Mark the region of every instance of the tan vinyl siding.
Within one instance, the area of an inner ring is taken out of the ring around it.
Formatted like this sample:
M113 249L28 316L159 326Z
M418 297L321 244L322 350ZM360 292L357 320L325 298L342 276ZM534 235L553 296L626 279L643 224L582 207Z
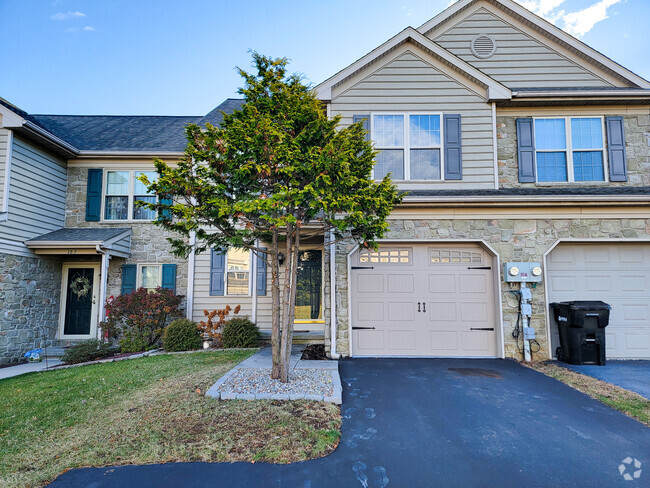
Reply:
M468 82L464 84L455 80L461 77L458 73L448 74L442 65L420 54L415 54L417 48L409 44L397 49L393 58L380 67L370 67L350 80L334 88L332 96L331 114L342 114L342 124L350 125L354 114L364 115L374 112L436 112L461 114L463 179L459 181L416 183L408 182L400 183L400 187L413 189L438 187L447 189L462 188L494 188L494 174L491 107L484 98L485 90Z
M246 315L252 318L252 298L249 296L210 296L210 252L204 252L196 255L195 260L194 291L194 299L192 315L194 321L198 322L205 319L203 310L211 311L217 309L222 309L229 305L234 309L237 305L241 305L240 317Z
M8 146L9 132L7 129L0 129L0 212L7 211L4 207L4 191L5 181L7 162Z
M14 137L12 150L11 173L9 192L9 213L8 220L0 223L0 240L5 241L6 246L24 254L26 250L23 241L64 227L67 176L65 162L46 153L30 143Z
M205 319L203 310L211 311L217 309L222 309L229 305L233 308L238 305L242 305L239 315L252 317L252 296L210 296L209 292L210 268L210 252L205 252L195 256L194 299L192 314L192 320L199 322ZM271 330L272 315L271 272L267 267L267 295L257 297L256 323L260 329ZM297 323L293 329L297 331L323 331L324 323ZM284 284L284 266L280 274L280 284ZM309 249L309 245L300 249ZM323 302L323 309L327 305ZM328 271L324 269L324 274Z
M434 30L434 41L473 66L510 88L567 87L609 87L613 85L603 79L511 24L499 18L485 8L480 8L466 18L443 33ZM470 47L471 40L479 34L487 34L495 39L497 47L495 54L486 59L479 59L472 54Z

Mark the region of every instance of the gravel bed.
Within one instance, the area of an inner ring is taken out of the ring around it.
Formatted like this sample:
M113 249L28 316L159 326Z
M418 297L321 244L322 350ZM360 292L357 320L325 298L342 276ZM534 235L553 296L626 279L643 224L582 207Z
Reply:
M332 375L330 371L318 369L296 369L291 371L288 384L270 378L271 369L262 369L242 368L233 372L219 388L222 393L251 394L298 394L321 395L330 398L334 393Z

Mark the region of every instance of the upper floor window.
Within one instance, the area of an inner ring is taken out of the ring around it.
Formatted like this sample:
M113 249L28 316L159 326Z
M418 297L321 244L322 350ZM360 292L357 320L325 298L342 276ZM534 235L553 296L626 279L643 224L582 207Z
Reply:
M371 125L372 140L379 151L374 169L374 178L380 180L390 172L394 180L441 180L443 171L441 114L373 114Z
M150 182L156 181L158 174L154 171L121 170L119 171L106 171L106 180L104 202L104 220L153 220L156 216L156 211L141 207L135 204L136 201L143 201L149 203L155 203L156 199L155 194L148 192L146 186L137 178L142 175L146 175Z
M606 176L605 163L604 119L600 117L590 117L588 118L540 118L534 120L537 179L538 182L586 182L605 181Z
M138 276L138 288L143 287L149 291L155 291L157 288L162 286L162 265L158 264L138 264L139 271Z

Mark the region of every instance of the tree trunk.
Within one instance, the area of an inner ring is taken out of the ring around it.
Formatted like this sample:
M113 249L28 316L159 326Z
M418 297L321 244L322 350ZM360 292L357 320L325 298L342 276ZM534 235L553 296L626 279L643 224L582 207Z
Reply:
M292 225L287 225L286 248L286 257L285 274L283 294L282 327L282 331L280 353L281 358L280 369L280 380L283 382L288 382L289 372L289 363L286 351L288 346L289 326L289 314L291 290L292 272L292 264L293 234L294 230Z
M271 267L272 279L271 283L272 305L272 329L271 336L272 358L272 367L271 378L276 379L281 379L281 366L282 360L280 334L281 323L280 276L280 270L278 257L279 253L279 231L275 227L272 232L272 243L270 255L271 259Z
M293 335L295 316L295 310L297 290L297 270L299 254L300 234L300 227L296 226L291 257L292 264L291 269L292 274L291 279L290 295L288 303L288 317L287 322L288 326L287 331L287 343L285 352L287 365L290 365L290 358L292 346Z

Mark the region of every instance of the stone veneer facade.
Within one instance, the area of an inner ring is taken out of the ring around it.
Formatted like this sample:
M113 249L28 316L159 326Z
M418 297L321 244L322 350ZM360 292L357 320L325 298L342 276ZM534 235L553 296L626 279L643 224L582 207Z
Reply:
M177 264L176 287L176 293L187 295L188 264L186 259L174 256L171 252L171 246L166 239L174 234L148 222L120 222L116 223L86 222L85 217L87 182L88 168L69 167L68 172L68 182L65 226L70 228L93 227L97 228L116 227L132 227L131 246L131 256L126 259L113 257L109 264L107 297L119 295L121 290L121 265L126 264L136 264L140 263L163 264L173 263Z
M36 347L50 346L54 344L57 331L60 303L61 277L61 262L54 260L25 257L0 253L0 293L0 365L14 363L20 361L25 352Z
M624 182L604 182L595 184L609 187L632 186L650 186L650 153L648 149L650 138L650 115L624 115L624 128L625 132L628 181ZM517 144L516 137L516 117L510 117L498 116L497 121L497 153L499 172L499 188L519 188L547 186L559 187L584 186L586 182L570 183L519 183L518 178ZM589 186L594 186L593 182Z
M593 218L581 219L558 218L554 219L490 219L442 220L421 218L417 220L390 219L390 228L385 239L411 239L415 244L419 240L433 240L442 244L451 240L482 240L498 253L501 264L510 261L527 261L542 262L544 254L560 239L646 239L650 240L650 219ZM337 342L338 352L346 357L350 355L348 326L349 322L347 256L354 246L338 245L336 254L337 330ZM535 329L541 350L533 356L539 359L548 359L549 340L546 329L546 299L543 286L538 286L532 290L533 315L530 323ZM506 357L521 358L511 333L517 318L517 300L509 291L508 285L501 283L501 300L503 309L504 345Z

